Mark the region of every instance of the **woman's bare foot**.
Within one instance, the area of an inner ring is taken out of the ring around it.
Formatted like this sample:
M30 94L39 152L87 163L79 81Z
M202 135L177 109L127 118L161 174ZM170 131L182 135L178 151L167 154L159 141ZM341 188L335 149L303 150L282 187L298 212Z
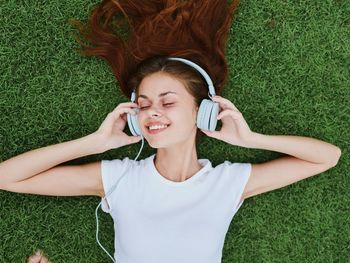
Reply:
M39 250L36 253L28 258L28 262L26 263L51 263L51 261L49 261L44 255L43 257L43 252Z

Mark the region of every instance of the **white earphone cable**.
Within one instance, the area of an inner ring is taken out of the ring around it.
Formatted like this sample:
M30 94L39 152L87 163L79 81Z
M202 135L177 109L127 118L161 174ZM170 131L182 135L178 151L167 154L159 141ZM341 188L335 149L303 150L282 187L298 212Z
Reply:
M98 235L99 228L98 223L98 208L102 205L102 201L106 199L115 189L119 182L124 176L126 172L126 170L121 177L119 179L112 187L105 196L106 197L103 197L101 201L98 205L95 211L96 221L96 238L97 242L100 246L108 255L111 258L114 263L116 263L115 259L112 257L102 245L99 240ZM144 139L143 135L140 135L142 140L142 144L140 150L138 154L134 160L135 162L139 156L144 145Z

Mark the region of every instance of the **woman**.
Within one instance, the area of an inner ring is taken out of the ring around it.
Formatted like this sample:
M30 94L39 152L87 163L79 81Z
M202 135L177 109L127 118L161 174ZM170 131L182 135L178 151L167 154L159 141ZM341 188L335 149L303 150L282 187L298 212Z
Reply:
M104 1L94 9L87 31L79 25L81 34L97 47L84 46L84 54L102 57L110 64L124 94L129 97L134 88L137 95L137 101L121 103L108 115L97 131L82 138L30 151L12 158L0 164L0 187L8 191L46 195L94 195L103 198L125 171L125 176L111 196L103 200L103 210L110 213L118 230L115 242L115 258L122 262L220 262L225 235L233 217L246 198L277 189L325 171L336 165L342 153L337 146L308 137L264 135L251 131L239 109L229 100L220 96L210 98L221 106L218 118L222 123L222 129L212 132L198 129L196 118L201 101L208 98L208 86L202 75L192 67L182 62L169 60L170 56L186 58L202 66L214 81L215 91L220 95L227 77L227 68L224 52L227 35L233 13L237 5L237 0L228 5L222 1L192 1L177 3L173 1L123 1ZM209 159L198 159L196 147L202 134L237 146L275 151L289 155L260 164L224 162L213 168ZM127 121L126 113L137 115L142 134L150 146L157 149L156 154L139 161L126 159L104 160L82 165L60 165L61 163L87 155L100 153L141 141L141 136L129 136L123 132ZM112 30L112 25L122 25L126 22L131 28L130 36L125 40ZM38 254L29 258L29 262L44 262L48 259ZM112 16L120 15L116 21L112 21Z

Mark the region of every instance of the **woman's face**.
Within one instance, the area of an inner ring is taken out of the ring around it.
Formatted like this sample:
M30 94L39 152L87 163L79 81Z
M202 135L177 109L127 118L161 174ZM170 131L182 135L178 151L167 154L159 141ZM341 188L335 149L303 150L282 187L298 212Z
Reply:
M192 143L196 133L196 119L198 108L195 103L193 96L188 93L184 85L178 80L163 72L158 72L147 76L141 81L136 102L139 108L138 119L141 131L144 137L152 148L164 148L178 144L182 144L187 142ZM149 130L149 126L152 122L169 125L166 128L157 130Z

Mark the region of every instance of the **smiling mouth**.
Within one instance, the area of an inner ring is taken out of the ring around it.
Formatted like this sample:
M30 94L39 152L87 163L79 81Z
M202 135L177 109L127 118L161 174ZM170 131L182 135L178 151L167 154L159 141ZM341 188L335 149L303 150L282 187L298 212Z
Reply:
M148 133L151 134L156 134L161 132L168 128L170 125L166 125L165 127L154 129L150 129L148 126L147 129Z

